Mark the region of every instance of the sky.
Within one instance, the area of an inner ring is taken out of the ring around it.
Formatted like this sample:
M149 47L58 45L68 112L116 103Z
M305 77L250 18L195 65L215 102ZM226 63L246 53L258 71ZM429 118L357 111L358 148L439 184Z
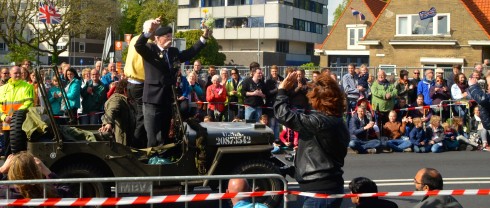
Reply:
M333 23L332 24L333 18L333 14L335 10L338 6L343 0L327 0L328 2L328 7L327 5L328 13L328 25L332 25Z

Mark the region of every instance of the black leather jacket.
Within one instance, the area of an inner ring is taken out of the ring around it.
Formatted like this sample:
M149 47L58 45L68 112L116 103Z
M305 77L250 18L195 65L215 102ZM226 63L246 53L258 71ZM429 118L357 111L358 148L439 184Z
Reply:
M480 111L480 118L484 128L488 130L490 130L490 95L485 93L480 87L478 84L473 84L475 85L470 86L468 90L472 98L481 106Z
M301 191L326 191L342 189L344 181L342 176L343 172L344 159L347 153L347 147L350 140L349 132L342 118L340 117L326 115L318 112L312 112L307 114L291 111L288 105L288 97L285 90L280 89L276 97L276 101L273 108L275 116L280 123L294 130L299 132L299 142L295 160L295 178L299 182Z

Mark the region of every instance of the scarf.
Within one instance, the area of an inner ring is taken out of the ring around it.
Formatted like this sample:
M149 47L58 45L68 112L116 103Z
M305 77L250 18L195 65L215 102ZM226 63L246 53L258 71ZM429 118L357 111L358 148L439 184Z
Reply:
M390 83L389 82L387 79L385 79L382 81L377 80L378 84L382 85L386 91L386 89L387 89Z
M464 84L457 83L457 85L461 91L461 93L467 92L466 91L468 87L468 85L464 83Z

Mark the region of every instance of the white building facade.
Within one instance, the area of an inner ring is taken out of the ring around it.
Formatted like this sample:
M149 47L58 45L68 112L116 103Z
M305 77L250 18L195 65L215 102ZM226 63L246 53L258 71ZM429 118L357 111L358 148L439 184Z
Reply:
M327 35L326 25L328 21L327 0L282 0L278 1L260 0L179 0L177 27L178 31L199 29L201 20L205 16L204 9L208 10L208 15L212 15L215 20L216 25L213 31L213 36L217 39L221 52L225 53L227 57L225 64L249 65L253 60L262 65L299 65L310 62L318 63L318 58L313 55L315 43L321 43Z

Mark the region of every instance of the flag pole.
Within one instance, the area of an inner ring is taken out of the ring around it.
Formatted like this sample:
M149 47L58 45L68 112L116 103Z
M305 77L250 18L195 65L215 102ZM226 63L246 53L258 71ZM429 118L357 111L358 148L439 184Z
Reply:
M37 12L37 27L38 25L37 32L38 47L37 54L37 65L40 66L40 51L39 53L40 47L40 36L39 32L40 30L39 26L40 28L39 19L39 12ZM40 6L40 1L42 0L39 0L37 6Z

